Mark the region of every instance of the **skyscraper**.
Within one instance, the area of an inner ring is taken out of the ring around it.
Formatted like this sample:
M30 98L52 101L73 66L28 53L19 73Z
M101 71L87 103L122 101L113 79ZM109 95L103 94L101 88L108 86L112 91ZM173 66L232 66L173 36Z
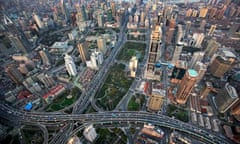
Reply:
M209 57L212 57L214 53L216 53L219 46L219 44L217 43L215 39L211 39L207 41L207 46L205 50L205 55Z
M197 61L195 65L195 67L193 67L198 73L198 77L197 82L201 81L204 76L206 71L207 71L207 65L202 63L203 62Z
M200 9L199 17L204 18L206 17L208 10L208 8L206 7Z
M176 38L176 43L178 44L182 44L184 33L183 35L182 25L180 24L178 24L178 30Z
M33 15L32 15L34 20L36 23L39 29L43 29L44 27L44 26L41 20L37 14L33 13Z
M80 57L83 63L87 63L85 62L90 59L90 57L88 53L88 50L87 43L84 41L82 42L77 45L80 55Z
M207 81L206 83L205 81L205 84L203 88L200 93L200 98L202 99L204 99L208 96L209 92L213 89L212 83Z
M230 83L226 83L223 89L221 89L221 90L215 98L215 101L214 101L220 113L224 113L228 110L237 102L238 102L239 99L236 89L232 86L228 84Z
M50 61L50 57L47 51L47 50L44 49L44 50L39 51L39 54L42 60L43 64L47 66L51 65Z
M189 32L191 27L191 21L187 21L186 23L185 30L185 35L186 37Z
M200 25L199 29L203 31L205 29L206 21L205 19L202 19Z
M130 75L131 77L135 77L136 75L138 63L138 60L136 56L133 56L130 61L129 63Z
M64 58L65 62L65 66L67 70L67 72L68 72L70 76L76 76L77 74L76 66L71 56L67 54L66 54Z
M23 82L24 78L23 76L17 68L12 64L8 66L5 71L6 71L7 75L9 76L12 81L19 85L20 84Z
M211 25L211 26L208 33L209 36L212 36L217 26L218 25Z
M188 99L189 96L193 88L196 83L198 75L197 71L196 71L193 69L188 69L183 78L181 82L178 86L177 94L176 95L176 99L177 103L181 104L185 104Z
M236 61L236 57L232 52L228 51L225 51L224 49L220 55L215 58L210 66L210 71L212 75L219 78L223 76L225 72L226 73L228 71L232 68Z
M204 37L204 33L194 33L193 36L194 39L196 43L195 42L195 47L199 48L203 47L201 45L205 36Z
M160 88L161 86L161 84L159 83L150 83L149 86L149 99L148 104L147 108L148 106L148 111L155 111L155 112L160 110L163 104L165 96L166 95L165 90L164 90Z
M28 52L28 48L26 47L25 46L18 35L9 35L8 37L11 42L11 44L15 49L20 51L25 54L29 53Z
M104 21L103 14L101 13L99 13L97 17L98 27L104 27Z
M155 30L152 30L150 42L149 49L149 53L147 61L147 67L146 65L145 76L143 76L147 79L152 79L159 80L160 78L160 73L158 73L155 67L156 62L158 61L161 55L160 49L161 47L162 31L162 29L160 25L156 25L154 29Z
M98 38L97 41L97 45L99 50L104 54L106 54L107 49L106 46L106 42L104 38L104 36L103 38L102 36Z
M84 130L83 134L86 139L91 142L93 142L97 136L97 134L94 127L92 126L94 125L91 125L86 128Z
M194 53L191 60L189 64L189 68L194 68L197 62L200 61L201 62L203 58L204 54L204 52L194 52Z
M176 64L179 59L180 55L182 51L183 45L176 45L174 51L171 62L172 64Z

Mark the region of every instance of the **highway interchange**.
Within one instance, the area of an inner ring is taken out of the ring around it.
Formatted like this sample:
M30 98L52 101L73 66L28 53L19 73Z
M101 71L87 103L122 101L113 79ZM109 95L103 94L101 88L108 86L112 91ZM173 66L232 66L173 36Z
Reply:
M199 138L203 142L215 144L225 144L230 143L226 138L220 135L216 135L194 126L169 117L161 114L154 114L146 112L140 111L135 112L125 111L103 111L99 108L95 107L98 111L97 113L89 114L82 114L87 108L90 103L94 104L93 100L96 93L101 84L100 82L105 80L109 69L114 62L115 58L120 50L123 43L125 42L124 35L128 18L127 15L124 20L123 25L120 30L119 36L119 40L115 47L112 51L110 55L105 61L101 68L95 76L91 83L90 83L88 91L82 92L82 94L75 104L73 108L72 114L64 114L60 112L55 113L33 112L24 112L13 108L5 104L0 104L0 116L12 122L16 125L35 125L40 127L44 132L44 143L47 143L48 138L45 126L61 126L61 124L65 123L58 133L51 139L50 143L55 144L65 144L68 140L68 139L79 131L83 129L88 125L92 124L97 125L101 125L106 124L113 125L117 127L119 126L115 123L128 126L129 124L146 123L150 123L157 126L160 126L169 128L184 132Z

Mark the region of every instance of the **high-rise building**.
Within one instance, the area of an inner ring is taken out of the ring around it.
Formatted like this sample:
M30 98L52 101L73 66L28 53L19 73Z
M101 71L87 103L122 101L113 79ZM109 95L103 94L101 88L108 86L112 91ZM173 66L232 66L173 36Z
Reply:
M6 71L7 75L9 76L12 81L19 85L20 84L23 82L24 78L23 76L17 68L12 64L8 66L5 71Z
M231 113L232 115L236 115L239 116L240 114L240 100L238 100L231 108Z
M191 21L187 21L186 23L185 30L185 35L186 37L189 32L191 27Z
M116 13L116 6L114 1L113 0L110 4L111 9L112 13L112 16L115 17Z
M200 25L199 29L203 31L205 29L206 21L205 19L202 19Z
M202 63L203 62L198 61L197 63L196 61L196 64L194 68L198 73L198 78L197 82L201 81L204 76L206 71L207 71L207 65Z
M205 36L204 37L204 33L194 33L193 36L193 38L195 41L196 42L194 46L198 48L199 48L203 47L201 45L203 41Z
M129 63L130 75L131 77L135 77L136 75L138 63L138 60L136 56L133 56L130 61Z
M239 29L240 31L240 24L238 23L234 23L229 30L228 35L231 36L237 32Z
M28 52L28 48L26 47L25 46L18 35L9 35L8 37L11 42L11 44L15 49L20 51L25 54L29 53Z
M54 80L52 75L44 73L42 73L37 76L37 77L39 80L40 81L44 84L45 88L50 88L55 85L55 80Z
M50 57L47 50L45 49L40 51L39 50L39 54L42 60L43 64L47 66L51 65L50 58Z
M236 57L232 52L223 50L222 53L215 58L210 66L210 71L212 75L219 78L221 77L228 71L232 68L236 61Z
M238 102L239 98L236 90L233 86L229 85L229 83L226 83L223 89L221 89L221 90L215 98L215 101L214 101L218 110L220 113L224 113L228 110L237 102Z
M34 20L36 23L39 29L43 29L44 27L44 26L41 20L37 14L33 13L33 15L32 15Z
M92 126L94 125L89 125L91 126L86 127L84 130L83 134L86 139L91 142L94 142L95 138L96 140L97 134L94 127Z
M206 83L205 81L205 84L203 88L200 93L200 97L201 99L205 99L208 95L211 90L212 92L213 87L212 83L207 81Z
M165 90L161 89L161 84L159 83L152 83L150 84L149 85L149 95L150 95L148 103L148 111L155 111L155 112L160 110L163 104L166 93Z
M183 78L180 84L179 84L176 96L176 99L177 103L181 104L185 104L188 99L189 96L193 88L196 83L198 75L197 71L196 71L193 69L188 69Z
M166 42L167 44L171 44L172 42L175 29L173 28L169 28L166 34Z
M199 17L204 18L206 17L208 10L209 9L205 7L200 9Z
M200 61L201 62L204 56L204 52L194 52L194 53L191 60L189 64L189 68L194 68L197 62Z
M77 74L76 66L71 56L67 54L66 54L64 58L65 62L65 65L66 69L70 76L76 76Z
M160 78L161 72L157 71L157 70L155 66L156 63L159 59L161 55L160 49L161 47L162 31L162 29L160 25L156 25L154 29L155 30L152 30L150 42L149 49L149 53L147 61L147 67L146 65L145 76L143 76L147 79L152 79L159 80Z
M216 53L219 46L219 44L217 43L215 39L211 39L207 41L207 46L205 50L205 55L209 57L212 57L214 53Z
M178 30L176 40L177 45L178 44L182 44L183 40L183 35L184 37L182 26L181 24L178 24Z
M106 54L107 49L106 46L106 42L104 38L105 37L99 37L97 40L97 45L99 50L104 54Z
M98 27L104 27L104 23L103 14L101 13L99 13L97 17Z
M209 36L212 36L217 26L218 25L211 25L210 29L208 33Z
M192 14L193 10L191 9L189 9L187 10L185 15L187 16L185 17L190 17Z
M87 63L85 62L90 59L90 57L88 53L88 49L87 44L84 40L84 42L82 42L77 45L80 55L80 57L83 63Z
M192 15L192 17L197 17L198 13L198 11L197 10L193 10Z
M86 22L85 23L86 17L85 8L82 6L81 8L78 4L77 7L77 13L75 17L76 17L76 23L78 27L79 31L85 31L86 27L87 27Z
M176 45L174 51L171 62L172 64L176 64L179 59L180 55L182 51L183 45Z

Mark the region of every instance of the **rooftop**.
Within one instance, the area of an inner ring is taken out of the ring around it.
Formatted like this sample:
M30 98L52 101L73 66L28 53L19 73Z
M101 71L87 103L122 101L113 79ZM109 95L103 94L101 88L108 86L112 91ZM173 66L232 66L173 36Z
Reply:
M189 68L188 73L191 77L197 77L198 75L197 71L193 69L190 69Z

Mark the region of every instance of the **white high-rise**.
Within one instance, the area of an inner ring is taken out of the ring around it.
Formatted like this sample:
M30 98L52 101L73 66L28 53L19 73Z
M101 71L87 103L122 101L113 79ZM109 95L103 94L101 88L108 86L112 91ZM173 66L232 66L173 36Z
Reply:
M88 141L93 142L97 136L97 134L94 127L92 126L94 125L91 125L86 128L84 130L83 134Z
M189 68L194 68L197 62L200 61L201 62L203 58L204 54L204 52L195 52L193 55L191 60L189 64Z
M136 57L137 56L133 56L130 61L129 63L130 75L131 77L135 77L136 75L137 70L138 60Z
M195 47L200 48L201 48L201 45L205 36L204 35L203 33L194 33L193 35L193 39L194 39L196 43L195 42Z
M33 13L33 15L32 15L34 20L35 20L36 23L40 30L41 29L43 28L43 24L41 20L37 14Z
M67 54L66 54L64 58L65 62L65 66L70 76L71 75L72 76L76 76L77 74L76 66L71 56Z
M87 67L97 70L99 69L99 64L100 66L103 62L103 56L102 52L95 51L93 52L92 53L90 57L90 61L88 61L86 62L87 66Z

